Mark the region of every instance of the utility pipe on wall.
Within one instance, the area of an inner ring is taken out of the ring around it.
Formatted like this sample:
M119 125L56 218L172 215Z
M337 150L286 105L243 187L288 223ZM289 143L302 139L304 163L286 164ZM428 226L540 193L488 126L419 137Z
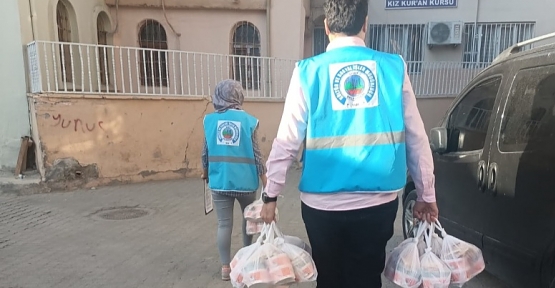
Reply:
M481 0L476 0L477 2L476 7L476 11L474 25L474 33L473 37L474 37L473 41L476 41L479 35L478 34L477 24L479 19L480 1Z
M34 0L30 0L28 1L29 5L29 8L31 25L32 39L33 41L37 40L36 37L36 18L35 20L36 15L36 11L34 10L33 1Z
M267 53L266 57L271 57L271 4L271 0L266 0L266 39ZM272 91L271 87L272 81L270 72L271 66L272 68L271 62L268 58L268 62L267 69L265 69L267 82L266 89L266 96L268 97L272 96L270 94Z
M271 57L271 45L270 47L271 42L270 40L271 26L270 22L271 18L271 0L266 0L266 33L267 57Z

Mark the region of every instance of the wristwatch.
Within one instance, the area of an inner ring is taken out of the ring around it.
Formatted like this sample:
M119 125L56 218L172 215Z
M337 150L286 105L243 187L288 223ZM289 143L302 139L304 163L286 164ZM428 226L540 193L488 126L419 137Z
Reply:
M277 201L277 197L269 197L266 192L263 192L262 195L262 199L263 203L277 202L275 201Z

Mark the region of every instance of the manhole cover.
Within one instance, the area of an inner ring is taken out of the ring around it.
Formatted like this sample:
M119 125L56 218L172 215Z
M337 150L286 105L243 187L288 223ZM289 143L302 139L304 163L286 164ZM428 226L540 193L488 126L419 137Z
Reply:
M119 207L121 208L113 208L97 212L95 216L102 219L109 220L126 220L139 218L148 215L149 211L145 209L141 208Z

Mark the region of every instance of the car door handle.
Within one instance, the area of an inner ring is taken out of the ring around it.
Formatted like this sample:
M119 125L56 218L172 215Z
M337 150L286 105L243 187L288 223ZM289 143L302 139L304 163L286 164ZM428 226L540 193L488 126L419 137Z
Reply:
M498 170L498 166L497 163L493 162L495 163L491 163L488 170L488 184L487 186L488 190L495 194L497 193Z
M484 160L480 160L482 161L479 161L477 171L477 179L478 187L481 192L484 192L486 188L487 181L486 180L486 163Z

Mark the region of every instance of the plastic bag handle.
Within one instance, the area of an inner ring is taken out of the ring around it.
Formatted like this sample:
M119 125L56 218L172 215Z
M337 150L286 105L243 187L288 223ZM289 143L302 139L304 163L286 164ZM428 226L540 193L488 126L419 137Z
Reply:
M283 235L279 229L278 229L276 224L273 220L270 224L266 223L264 223L261 233L257 241L258 243L259 239L261 243L272 243L276 237L283 237Z
M432 236L435 232L435 225L436 224L432 223L430 224L429 225L429 229L427 233L424 233L425 240L426 244L426 252L430 252L432 249L431 244Z
M441 236L444 238L448 235L443 227L440 223L439 220L436 220L434 224L435 224L436 228L441 232Z
M419 226L416 234L414 238L417 242L418 241L426 229L427 228L429 227L429 224L425 221L421 222L420 221L420 226Z
M256 243L262 244L263 241L264 243L265 238L266 238L269 227L269 225L265 223L264 223L263 227L258 238L255 242Z
M279 237L283 238L284 236L284 235L277 226L277 223L275 221L271 221L273 222L269 225L271 225L271 229L274 231L275 237Z

